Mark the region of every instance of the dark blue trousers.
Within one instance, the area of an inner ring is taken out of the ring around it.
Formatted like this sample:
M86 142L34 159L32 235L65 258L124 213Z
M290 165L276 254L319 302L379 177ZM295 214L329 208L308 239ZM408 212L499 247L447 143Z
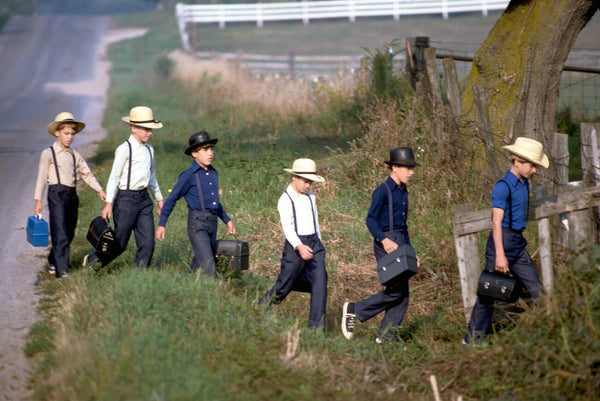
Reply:
M47 196L49 211L49 220L52 248L48 256L48 264L56 267L56 277L60 277L64 274L69 272L70 268L70 244L73 239L78 217L79 198L74 187L70 187L60 184L48 186L48 192Z
M524 287L532 298L537 298L543 295L543 287L540 281L534 264L529 254L525 248L527 242L520 232L504 228L502 229L504 250L508 261L510 271L515 277L521 281ZM477 339L486 334L490 331L494 309L494 300L483 297L478 297L470 317L467 334L465 338L469 343L472 338ZM489 271L495 271L495 248L492 233L490 233L486 246L485 256L486 258L486 264L485 269Z
M396 335L395 331L400 325L408 308L409 298L409 284L408 280L403 280L397 285L392 288L388 287L370 297L355 303L354 310L359 321L363 322L368 320L381 312L385 312L377 336L380 337L384 336L394 340ZM400 245L404 244L406 240L405 232L386 233L386 235ZM379 242L375 240L374 245L375 256L377 261L387 254Z
M190 264L190 270L195 271L200 267L203 274L215 276L216 272L215 254L217 247L217 240L216 240L218 225L217 215L208 210L198 211L193 211L189 210L187 232L194 252L194 256Z
M147 268L150 264L153 254L155 245L154 238L154 227L153 202L146 189L137 191L127 190L119 190L116 196L113 206L113 214L115 234L123 252L126 248L132 232L134 233L137 249L135 260L135 266L142 268ZM115 255L109 260L105 260L101 254L94 253L89 260L89 263L99 259L104 267L119 255Z
M299 237L302 242L313 250L313 258L308 261L304 261L296 250L286 240L281 259L281 270L274 286L260 299L259 304L276 304L282 302L291 291L306 292L311 293L309 319L309 326L318 329L323 329L325 325L327 290L327 274L325 266L325 259L326 251L317 234L305 236L301 235Z

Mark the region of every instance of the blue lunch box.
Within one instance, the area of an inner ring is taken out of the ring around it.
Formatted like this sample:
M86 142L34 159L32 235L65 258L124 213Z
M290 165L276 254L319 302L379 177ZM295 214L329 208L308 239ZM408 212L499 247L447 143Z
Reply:
M26 232L27 230L27 241L35 247L44 247L48 246L49 232L48 223L40 216L29 216L28 218Z

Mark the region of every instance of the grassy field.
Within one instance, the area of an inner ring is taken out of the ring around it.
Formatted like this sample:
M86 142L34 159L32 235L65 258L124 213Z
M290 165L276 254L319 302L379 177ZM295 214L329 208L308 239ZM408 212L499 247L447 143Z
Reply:
M590 400L598 394L600 369L600 281L596 269L574 270L558 258L556 262L557 286L552 298L544 299L538 309L519 303L522 313L511 311L499 323L492 348L472 349L461 346L465 325L452 233L453 205L472 202L478 209L488 205L487 178L468 168L469 151L455 147L449 113L443 106L433 110L408 93L400 103L365 100L349 82L264 81L218 64L185 65L185 55L171 53L179 43L172 14L165 12L118 19L119 24L152 26L147 36L111 46L112 82L104 124L110 134L91 163L101 182L106 183L115 147L128 136L127 126L120 120L133 105L148 104L165 126L150 139L156 150L159 182L165 195L191 160L183 154L189 135L203 128L219 139L214 165L219 169L223 205L235 222L239 237L251 243L250 271L239 273L222 269L218 280L187 273L191 250L186 232L186 206L180 201L169 221L166 240L157 246L151 269L142 272L132 267L134 244L107 269L97 272L78 266L90 247L84 238L88 223L99 211L94 192L85 187L81 192L80 222L72 250L74 273L60 282L41 272L43 299L39 306L43 319L32 328L26 352L38 363L32 382L35 400L433 400L430 378L434 374L444 399ZM382 162L391 146L413 145L422 164L410 185L410 228L412 241L421 259L421 273L411 280L411 304L403 325L401 342L374 344L378 318L358 326L354 340L345 341L339 329L341 306L345 300L357 300L379 290L370 236L364 222L372 190L388 174ZM280 306L265 310L254 302L276 279L283 240L275 205L290 178L282 170L299 156L314 158L327 182L316 189L329 278L328 315L324 334L307 329L308 296L294 292ZM531 252L535 251L535 225L528 230Z

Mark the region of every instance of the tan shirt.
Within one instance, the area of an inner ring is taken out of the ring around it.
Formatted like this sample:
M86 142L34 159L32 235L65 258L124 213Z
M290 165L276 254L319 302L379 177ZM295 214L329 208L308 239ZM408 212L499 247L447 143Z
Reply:
M55 150L61 184L70 187L74 187L76 182L75 174L92 188L98 192L103 189L101 185L96 178L83 158L78 152L71 148L63 149L56 140L51 147ZM45 148L41 154L37 179L34 194L34 200L41 200L45 189L46 185L54 185L59 183L56 173L53 156L50 148ZM73 167L74 159L76 168Z

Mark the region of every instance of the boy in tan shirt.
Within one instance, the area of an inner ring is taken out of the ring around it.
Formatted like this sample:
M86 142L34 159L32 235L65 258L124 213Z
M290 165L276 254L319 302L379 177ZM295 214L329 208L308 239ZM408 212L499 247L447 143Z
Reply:
M76 190L78 176L82 178L90 187L97 191L102 201L105 201L106 194L83 158L79 153L70 147L76 134L86 126L83 122L76 121L71 113L63 112L57 115L52 123L48 124L48 133L56 137L56 141L48 148L43 150L41 154L36 185L34 194L36 215L41 214L43 209L42 196L46 186L48 186L47 196L52 248L48 256L49 272L54 273L57 278L67 277L70 269L70 244L74 236L78 215L79 199Z

